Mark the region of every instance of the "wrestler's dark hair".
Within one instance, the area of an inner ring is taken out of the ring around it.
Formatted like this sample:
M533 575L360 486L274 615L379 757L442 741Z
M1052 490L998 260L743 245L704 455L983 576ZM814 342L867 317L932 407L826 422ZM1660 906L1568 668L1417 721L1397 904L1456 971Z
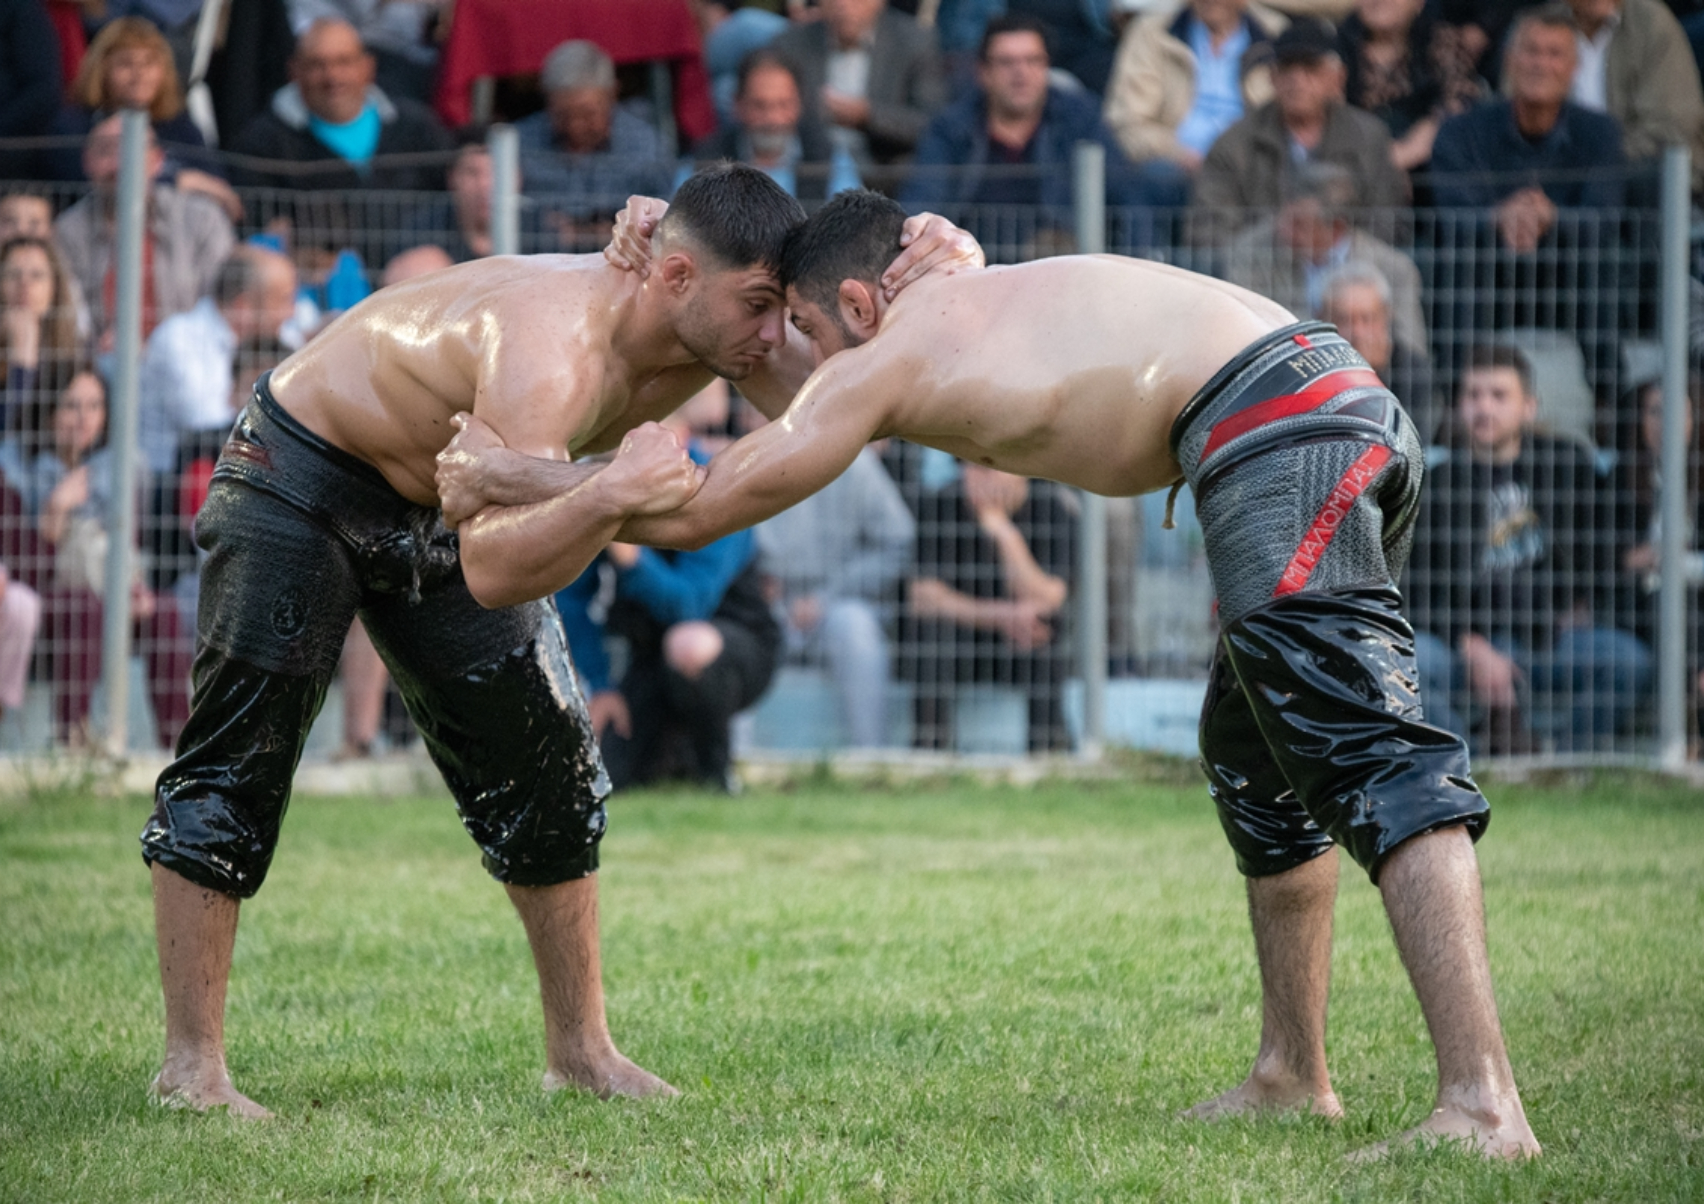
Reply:
M1517 372L1524 395L1530 397L1537 395L1534 370L1530 359L1520 348L1506 344L1476 344L1469 349L1463 368L1463 375L1470 371L1481 370L1508 369Z
M802 207L764 172L742 164L724 162L701 169L685 181L676 192L658 230L669 237L682 237L699 247L728 268L778 267L785 238L805 217Z
M839 193L787 236L779 267L781 288L796 287L800 294L838 320L838 289L842 280L852 279L876 286L883 272L900 251L900 236L907 214L899 204L883 194L868 190L850 190Z

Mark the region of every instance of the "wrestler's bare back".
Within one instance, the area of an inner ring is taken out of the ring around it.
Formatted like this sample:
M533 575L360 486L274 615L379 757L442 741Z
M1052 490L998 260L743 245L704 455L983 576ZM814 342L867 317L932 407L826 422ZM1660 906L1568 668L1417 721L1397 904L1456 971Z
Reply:
M274 371L270 387L281 406L316 434L377 468L400 494L421 505L436 505L435 458L454 434L450 418L470 410L486 419L511 445L547 459L612 450L629 429L667 414L709 381L711 372L693 359L659 365L637 341L633 314L642 279L610 267L599 254L485 258L387 287L345 313Z
M824 360L779 420L748 435L715 456L699 492L676 511L628 520L620 538L654 546L693 547L769 517L830 483L872 439L897 436L1019 475L1050 479L1116 497L1170 486L1182 473L1169 447L1170 427L1189 401L1224 365L1256 340L1296 320L1287 310L1247 290L1205 276L1137 259L1067 257L919 280L889 305L869 341ZM807 302L794 311L795 322L811 313Z
M1052 479L1106 495L1132 495L1168 486L1180 475L1168 443L1173 422L1195 393L1236 354L1261 337L1296 320L1288 311L1263 297L1222 281L1153 262L1110 256L1074 256L926 281L892 304L875 338L860 349L829 361L825 376L842 359L850 376L833 391L879 390L895 397L880 430L1017 474ZM814 379L796 404L808 404Z

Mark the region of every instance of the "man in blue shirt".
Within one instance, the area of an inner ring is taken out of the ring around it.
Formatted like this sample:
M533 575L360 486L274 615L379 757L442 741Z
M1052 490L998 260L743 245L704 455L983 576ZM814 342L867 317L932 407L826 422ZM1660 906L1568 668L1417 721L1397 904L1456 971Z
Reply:
M575 40L559 44L544 61L540 79L547 98L546 109L516 122L524 189L536 195L558 224L567 250L590 250L602 244L609 217L622 207L629 195L659 195L669 188L671 147L665 150L654 127L617 103L617 82L613 60L591 41Z

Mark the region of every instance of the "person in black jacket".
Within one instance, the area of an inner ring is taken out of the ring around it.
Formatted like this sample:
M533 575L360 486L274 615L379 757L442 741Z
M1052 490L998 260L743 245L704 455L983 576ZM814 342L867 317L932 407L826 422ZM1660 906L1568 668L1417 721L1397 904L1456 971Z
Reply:
M57 37L41 0L0 0L0 140L41 136L49 131L61 101L61 84ZM25 180L37 177L39 168L37 150L0 150L0 179Z
M297 193L279 204L300 232L325 231L337 245L354 245L368 262L381 261L387 248L384 215L358 198L365 191L440 191L453 141L428 108L406 99L393 99L373 85L375 65L353 26L336 18L315 21L299 36L290 64L292 82L274 94L269 109L252 119L228 148L238 155L269 162L237 161L231 175L235 184ZM260 224L277 214L259 211L250 216Z
M1533 752L1537 742L1530 720L1535 708L1556 716L1555 740L1562 748L1587 748L1624 730L1651 677L1651 652L1633 633L1610 626L1614 528L1592 451L1580 442L1539 433L1531 367L1523 353L1511 347L1487 346L1471 349L1456 404L1459 442L1429 477L1410 567L1410 600L1428 720L1466 737L1473 713L1490 752Z

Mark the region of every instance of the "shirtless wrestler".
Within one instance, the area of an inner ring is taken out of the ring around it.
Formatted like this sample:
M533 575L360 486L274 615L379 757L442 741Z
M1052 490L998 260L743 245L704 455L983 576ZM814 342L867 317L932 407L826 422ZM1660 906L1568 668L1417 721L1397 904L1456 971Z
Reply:
M1462 1140L1490 1156L1536 1155L1500 1030L1489 970L1474 842L1489 810L1470 777L1466 746L1422 719L1411 636L1394 583L1406 554L1421 468L1420 447L1406 414L1336 331L1232 285L1155 263L1112 257L1068 257L925 280L891 300L875 282L904 214L874 193L843 193L790 238L781 263L793 324L811 338L820 366L783 416L717 455L700 490L679 510L629 519L619 538L664 546L694 546L775 514L835 478L869 440L895 435L1005 470L1120 496L1187 482L1194 494L1219 600L1222 632L1202 720L1201 749L1215 803L1247 884L1265 1000L1260 1052L1245 1083L1189 1111L1196 1118L1282 1108L1340 1116L1323 1044L1339 843L1376 881L1436 1047L1439 1087L1434 1112L1399 1140ZM453 447L438 478L447 515L534 495L558 469L516 454L473 423L465 434L479 454Z
M672 435L654 424L719 373L782 405L811 369L803 336L788 338L774 269L783 237L804 215L795 202L758 171L728 167L685 183L657 243L658 269L645 280L592 256L497 257L389 287L350 311L259 383L222 453L196 533L204 551L193 711L141 839L152 874L166 1021L166 1057L152 1090L171 1103L264 1117L266 1110L234 1088L224 1061L223 1010L240 901L259 889L273 853L299 754L357 612L391 671L490 873L504 884L524 924L540 979L546 1028L546 1088L574 1085L604 1095L673 1094L673 1089L617 1052L606 1026L599 957L595 873L608 785L556 617L542 598L573 579L627 518L684 502L700 476ZM471 410L512 445L564 467L569 484L544 507L490 510L460 525L459 542L440 522L433 464L459 411ZM981 263L973 239L938 219L926 220L895 271ZM581 457L619 448L606 466Z

